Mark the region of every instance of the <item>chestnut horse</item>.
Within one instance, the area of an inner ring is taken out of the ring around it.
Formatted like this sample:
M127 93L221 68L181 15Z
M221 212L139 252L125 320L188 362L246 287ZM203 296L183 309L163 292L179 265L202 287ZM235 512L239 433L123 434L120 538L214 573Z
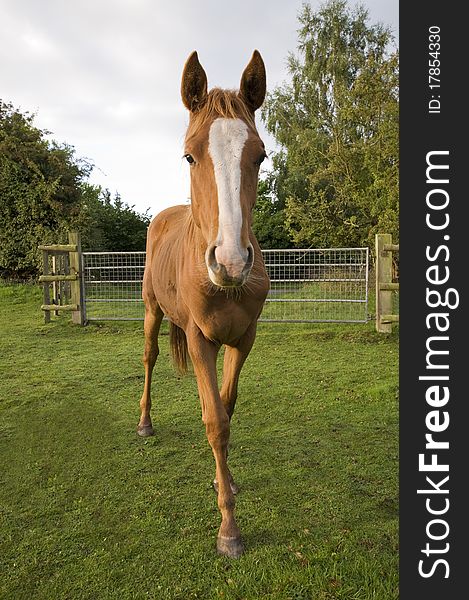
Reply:
M188 353L192 362L197 381L203 421L216 464L215 487L222 519L217 541L218 553L237 558L243 551L240 534L234 515L234 494L237 490L227 465L230 422L235 406L240 371L253 345L257 323L270 285L259 246L251 228L252 210L255 203L259 168L266 154L254 122L254 114L264 100L266 88L265 66L257 49L242 75L239 92L214 89L207 91L207 78L195 51L190 55L183 70L181 89L183 103L190 112L184 155L190 165L191 205L174 206L161 212L150 224L147 236L146 261L143 283L145 346L143 360L145 371L144 391L140 402L141 414L137 432L142 436L153 435L150 392L152 372L158 353L158 333L164 314L170 322L170 344L174 362L183 373L186 369ZM218 350L225 345L222 387L218 389L216 363Z

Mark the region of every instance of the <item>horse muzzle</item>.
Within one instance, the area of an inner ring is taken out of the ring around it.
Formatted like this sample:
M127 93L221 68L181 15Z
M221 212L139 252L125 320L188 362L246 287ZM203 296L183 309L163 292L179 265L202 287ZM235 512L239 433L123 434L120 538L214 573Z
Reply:
M213 244L207 249L205 258L210 280L217 286L223 288L238 288L245 284L250 274L254 261L254 251L251 243L243 250L236 248L235 252L225 247Z

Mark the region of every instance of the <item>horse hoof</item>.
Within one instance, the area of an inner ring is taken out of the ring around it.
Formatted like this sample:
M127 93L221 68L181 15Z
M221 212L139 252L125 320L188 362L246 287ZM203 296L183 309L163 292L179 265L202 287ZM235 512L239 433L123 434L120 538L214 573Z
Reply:
M147 437L155 435L155 431L151 425L146 425L144 426L138 426L137 430L137 434L142 437Z
M239 558L243 553L243 546L240 537L230 537L218 536L217 541L217 552L219 555L226 556L229 558Z
M239 486L238 488L237 484L233 481L229 483L233 494L235 495L238 494L239 490ZM213 487L217 494L218 494L219 490L219 485L217 480L215 478L213 481Z

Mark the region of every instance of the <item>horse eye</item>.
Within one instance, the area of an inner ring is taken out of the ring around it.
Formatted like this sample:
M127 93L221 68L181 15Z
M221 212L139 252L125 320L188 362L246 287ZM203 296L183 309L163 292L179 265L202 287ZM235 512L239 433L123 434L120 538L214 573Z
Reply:
M195 161L191 154L185 154L184 156L189 164L193 164Z

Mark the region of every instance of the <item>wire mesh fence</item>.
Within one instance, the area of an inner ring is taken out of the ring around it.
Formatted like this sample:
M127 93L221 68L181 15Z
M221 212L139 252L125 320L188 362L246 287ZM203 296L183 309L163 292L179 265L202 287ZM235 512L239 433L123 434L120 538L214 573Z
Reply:
M368 282L368 248L332 248L330 249L311 249L267 250L263 251L264 259L271 282L271 287L268 299L262 314L262 320L312 322L367 322Z
M144 320L144 307L142 297L142 283L145 264L145 252L83 252L83 264L86 316L86 320Z
M269 321L312 322L366 322L368 318L368 285L369 255L368 248L338 248L334 249L278 250L263 250L263 256L271 282L271 288L260 320ZM144 315L144 308L141 296L141 286L145 263L145 252L84 252L83 263L86 315L86 320L142 320Z

